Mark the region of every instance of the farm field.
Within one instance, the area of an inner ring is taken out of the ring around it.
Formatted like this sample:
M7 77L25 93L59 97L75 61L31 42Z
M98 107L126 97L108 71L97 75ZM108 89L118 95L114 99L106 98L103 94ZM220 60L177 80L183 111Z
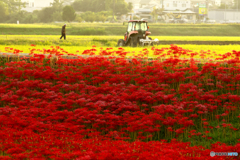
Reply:
M163 41L171 41L175 40L182 41L240 41L240 37L234 36L159 36L149 35L154 39L156 38ZM37 40L42 41L47 40L52 41L59 40L60 35L0 35L0 40ZM116 40L116 41L124 37L122 36L115 35L117 36L110 36L112 35L107 36L103 36L99 35L100 36L95 36L73 35L67 35L67 40L69 41L82 40L86 40L91 41L95 39L104 40Z
M65 46L85 46L89 47L93 45L101 46L116 47L119 39L123 39L123 36L76 36L68 35L66 41L62 40L59 40L60 36L52 35L0 35L0 45L29 45L33 44L38 45L53 45L58 46L56 45ZM240 38L238 37L227 37L219 36L221 37L201 36L150 36L154 39L156 38L160 40L159 45L182 44L209 45L240 45Z
M223 46L215 45L179 45L177 46L187 51L194 53L194 58L198 59L202 57L201 54L207 54L207 58L206 56L205 59L209 58L210 59L214 59L218 58L227 53L232 51L233 50L239 51L240 49L240 45L221 45ZM21 53L30 53L34 48L34 53L38 53L39 54L43 53L44 50L51 50L56 47L55 46L45 45L37 45L33 47L34 46L28 45L0 45L0 53L11 53L15 51L13 50L18 50L23 52ZM125 47L123 48L126 53L126 57L130 57L140 55L142 55L142 57L155 58L159 57L161 55L157 54L157 56L152 49L152 47L141 47L133 48L129 47ZM61 54L74 54L79 55L83 54L85 50L88 50L92 48L92 46L64 46L60 48L62 48L64 52L61 52ZM105 50L109 48L111 48L111 52L118 50L118 47L109 47L104 46L100 47L96 47L94 53L95 55L99 55ZM169 58L173 55L168 55L166 49L160 53L166 58ZM172 46L168 45L161 45L157 46L154 46L159 49L165 48L169 48ZM183 54L178 57L181 58L191 58L191 54L189 55ZM146 53L146 48L148 52Z
M160 24L162 23L157 24L149 23L150 30L152 33L152 35L159 36L177 36L175 35L182 36L240 36L239 28L240 30L239 24ZM67 24L67 34L70 35L123 35L126 31L127 25L123 25L122 23L104 23L106 24L100 23L74 23L70 24ZM56 23L51 24L18 24L20 25L14 24L0 24L0 35L59 35L63 23Z
M47 159L145 159L155 160L160 158L169 159L236 159L240 157L210 157L210 152L231 152L240 153L240 74L240 51L232 46L215 46L215 48L222 47L229 47L227 52L212 58L220 62L197 63L196 56L208 60L210 54L215 54L210 49L196 53L190 50L190 46L181 47L176 45L144 48L98 48L94 46L84 48L83 55L91 55L87 58L64 59L61 54L66 54L67 46L61 47L33 46L26 46L32 48L30 57L21 59L14 57L0 57L0 159L28 159L32 158ZM132 55L135 50L142 51L142 55L147 56L151 51L159 60L152 62L145 62L141 55L133 57L131 61L125 59L130 51ZM180 60L183 55L187 58L192 56L193 60ZM3 49L11 53L11 46ZM15 54L19 54L20 50L15 50ZM45 54L33 54L41 51ZM100 52L101 56L93 56ZM166 60L166 56L173 57ZM51 57L57 55L58 59Z
M120 48L116 46L118 39L122 38L127 27L122 24L81 23L83 24L67 24L67 41L59 40L62 24L32 24L26 25L0 24L0 159L16 159L67 160L71 159L82 160L115 160L158 160L162 159L167 160L223 160L227 159L231 160L240 159L240 44L224 45L209 45L213 42L239 42L239 25L221 25L149 24L153 39L157 38L163 42L169 42L169 44L131 48L127 47ZM216 156L210 157L210 151L219 152L234 152L235 156L221 157ZM170 44L177 41L190 42L198 42L195 44ZM23 58L20 53L25 53Z

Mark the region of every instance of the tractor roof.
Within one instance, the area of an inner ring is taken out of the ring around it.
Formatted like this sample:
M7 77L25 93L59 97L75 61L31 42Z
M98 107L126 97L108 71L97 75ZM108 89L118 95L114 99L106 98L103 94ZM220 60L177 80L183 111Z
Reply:
M148 21L142 20L131 20L128 22L146 22Z

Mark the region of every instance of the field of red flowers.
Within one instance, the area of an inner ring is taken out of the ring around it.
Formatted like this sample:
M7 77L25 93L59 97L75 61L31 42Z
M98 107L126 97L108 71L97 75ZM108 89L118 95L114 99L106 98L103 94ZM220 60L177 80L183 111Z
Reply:
M108 55L112 57L95 56L84 58L77 56L73 59L60 58L64 50L59 47L48 50L43 50L44 54L34 54L35 50L31 50L31 58L15 58L9 57L0 59L0 159L64 159L91 160L99 159L114 160L126 160L130 159L149 160L162 159L166 160L205 159L236 159L240 157L210 157L210 152L240 152L240 60L239 62L240 52L234 51L222 55L219 62L198 63L193 59L179 59L178 56L188 51L176 46L162 49L152 48L154 54L164 51L175 56L164 60L160 57L152 62L138 57L131 59L125 58L126 52L122 47L115 51L109 48L101 51L102 55ZM92 56L96 50L94 47L83 53ZM15 54L19 54L20 50L14 50ZM121 57L113 57L113 53ZM143 53L149 52L144 48Z

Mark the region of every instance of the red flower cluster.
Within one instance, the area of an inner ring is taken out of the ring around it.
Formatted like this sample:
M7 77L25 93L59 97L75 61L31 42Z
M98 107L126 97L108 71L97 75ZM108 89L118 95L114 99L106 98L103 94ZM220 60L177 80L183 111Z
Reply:
M231 129L234 135L239 130L231 124L231 118L239 117L240 95L239 97L240 77L239 73L240 69L239 61L231 61L227 66L224 62L200 64L196 64L194 60L189 61L177 59L167 59L163 62L157 61L150 62L137 59L127 60L123 58L106 58L102 56L72 59L62 59L60 54L54 49L43 51L51 54L51 56L41 55L32 53L33 57L16 62L9 62L0 67L0 149L2 153L1 159L22 159L26 158L55 159L77 159L81 160L96 159L205 159L222 159L218 157L210 158L210 151L221 152L231 151L240 153L240 143L230 146L223 143L212 144L211 149L206 149L200 146L191 147L189 142L179 142L186 137L197 137L211 140L210 132L219 128ZM187 52L173 45L169 50L175 54ZM217 128L210 123L210 119L218 120L219 124ZM115 53L122 56L127 53L121 48ZM105 50L101 49L102 55L110 54L111 49ZM84 54L93 54L95 49L87 50ZM204 128L205 132L196 132L195 128ZM163 50L153 49L157 53ZM235 138L240 138L238 133ZM167 143L170 138L171 142Z

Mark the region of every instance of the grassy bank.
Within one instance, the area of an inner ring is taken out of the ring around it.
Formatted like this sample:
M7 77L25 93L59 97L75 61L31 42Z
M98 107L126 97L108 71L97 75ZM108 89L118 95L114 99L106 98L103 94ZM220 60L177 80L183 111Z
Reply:
M237 24L230 24L232 25L224 24L153 24L149 23L150 30L154 36L212 36L240 36L240 31L239 33L240 26ZM105 24L101 23L80 23L76 24L67 24L67 34L70 35L123 35L126 31L127 26L120 23L114 23L116 24L108 23ZM0 35L59 35L61 31L62 24L19 24L21 25L13 24L0 24Z

